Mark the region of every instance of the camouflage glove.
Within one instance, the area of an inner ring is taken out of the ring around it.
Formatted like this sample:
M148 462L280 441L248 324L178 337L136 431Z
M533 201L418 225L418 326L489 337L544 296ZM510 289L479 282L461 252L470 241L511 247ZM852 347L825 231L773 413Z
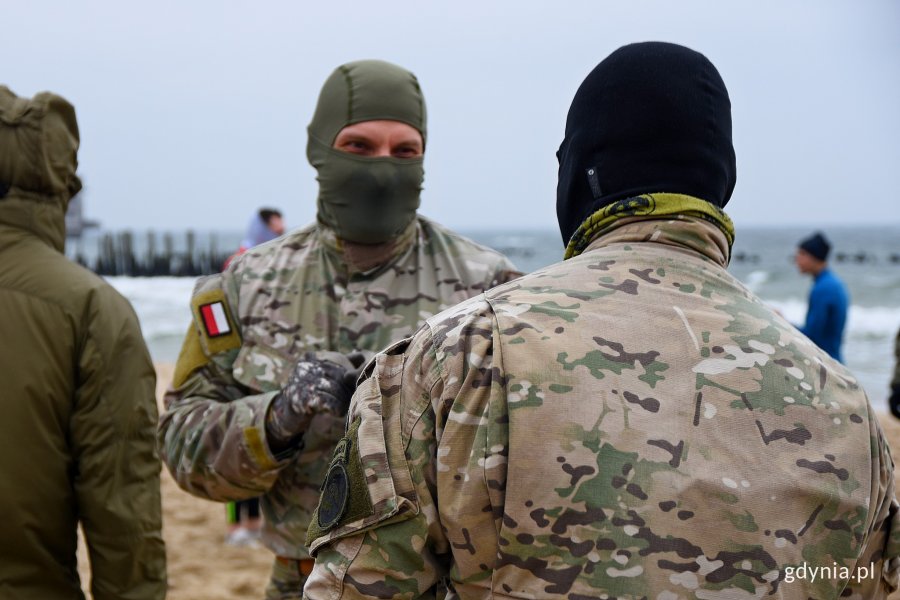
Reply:
M266 431L270 449L277 453L297 445L315 416L320 413L329 413L340 416L346 413L355 385L355 378L348 384L348 376L352 376L355 366L340 353L315 353L307 353L297 363L286 384L270 405L266 418ZM319 356L327 354L327 359Z
M890 410L894 417L900 419L900 385L894 385L891 389L891 394L889 397L889 404Z

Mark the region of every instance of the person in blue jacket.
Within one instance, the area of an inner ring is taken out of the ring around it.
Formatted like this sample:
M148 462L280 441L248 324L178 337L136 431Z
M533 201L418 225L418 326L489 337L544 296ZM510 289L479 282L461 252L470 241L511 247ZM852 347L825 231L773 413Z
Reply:
M801 273L811 275L815 280L809 294L808 307L805 324L798 328L816 344L834 358L843 363L841 349L849 304L849 295L843 282L828 268L827 259L831 246L826 237L818 231L799 243L795 257L795 262Z

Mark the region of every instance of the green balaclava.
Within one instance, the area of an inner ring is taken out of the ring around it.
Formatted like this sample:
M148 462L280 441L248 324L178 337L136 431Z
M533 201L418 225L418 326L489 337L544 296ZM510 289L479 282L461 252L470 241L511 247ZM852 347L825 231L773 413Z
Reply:
M385 61L364 60L345 64L337 68L323 85L313 119L308 128L307 158L318 173L319 191L317 204L319 221L334 230L340 239L362 244L382 244L397 236L412 222L419 206L424 172L422 158L364 157L343 152L332 147L338 133L346 126L370 120L391 120L405 123L417 129L426 140L426 112L424 100L418 81L411 72Z

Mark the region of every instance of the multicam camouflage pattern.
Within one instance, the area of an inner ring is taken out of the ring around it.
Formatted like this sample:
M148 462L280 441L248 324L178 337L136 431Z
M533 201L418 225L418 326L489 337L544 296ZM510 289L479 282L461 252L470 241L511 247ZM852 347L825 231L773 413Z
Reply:
M201 324L194 324L187 335L186 348L199 337L208 360L187 371L191 374L166 394L166 409L159 426L159 443L164 460L180 486L196 495L218 501L235 500L262 495L261 504L264 520L263 543L279 556L298 558L309 557L304 544L308 522L318 500L319 488L335 444L344 431L344 419L323 414L315 417L304 439L304 451L286 456L272 456L265 441L265 415L270 401L285 383L296 361L307 351L333 351L348 353L356 349L376 351L412 333L428 318L446 308L519 275L502 255L473 243L421 217L411 225L392 250L392 257L381 266L362 272L347 266L371 260L371 256L350 257L329 229L317 226L306 228L250 250L232 263L225 273L199 281L194 298L219 293L236 322L241 341L216 353L217 339L200 334Z
M290 600L301 600L303 585L306 578L301 571L299 560L278 557L273 562L273 568L270 579L265 592L265 599Z
M730 251L726 236L713 224L697 218L675 216L663 219L626 218L605 229L581 255L499 287L436 316L409 341L377 356L372 375L361 383L350 406L350 423L359 419L357 441L372 513L315 533L310 547L317 561L303 593L306 598L432 598L438 585L448 585L451 597L617 599L883 598L897 583L900 549L891 457L874 413L852 375L766 306L724 270ZM858 581L786 577L786 568L874 565L875 576Z

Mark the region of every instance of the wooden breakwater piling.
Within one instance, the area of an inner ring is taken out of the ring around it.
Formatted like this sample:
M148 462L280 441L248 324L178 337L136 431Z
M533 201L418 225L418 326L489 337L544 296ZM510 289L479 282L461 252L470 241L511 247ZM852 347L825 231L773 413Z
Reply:
M143 277L172 276L195 277L220 272L226 260L236 251L242 236L236 232L197 232L189 230L180 232L143 232L136 234L131 231L90 233L67 240L67 255L85 267L103 276L134 276ZM875 265L893 268L900 268L900 250L881 248L874 252L865 250L837 251L829 260L849 266L870 266ZM504 244L490 239L476 240L496 248L513 259L528 262L534 256L541 257L542 237L525 237L520 243ZM732 264L765 264L774 261L793 262L793 254L758 253L739 250L732 255ZM559 260L555 252L547 257L546 264ZM551 244L557 242L553 235Z
M199 236L192 230L182 234L147 232L145 236L137 237L130 231L106 233L89 239L69 240L68 245L74 248L67 253L76 262L100 275L107 276L132 276L141 277L174 276L195 277L219 272L236 248L231 249L232 244L223 244L215 234Z

